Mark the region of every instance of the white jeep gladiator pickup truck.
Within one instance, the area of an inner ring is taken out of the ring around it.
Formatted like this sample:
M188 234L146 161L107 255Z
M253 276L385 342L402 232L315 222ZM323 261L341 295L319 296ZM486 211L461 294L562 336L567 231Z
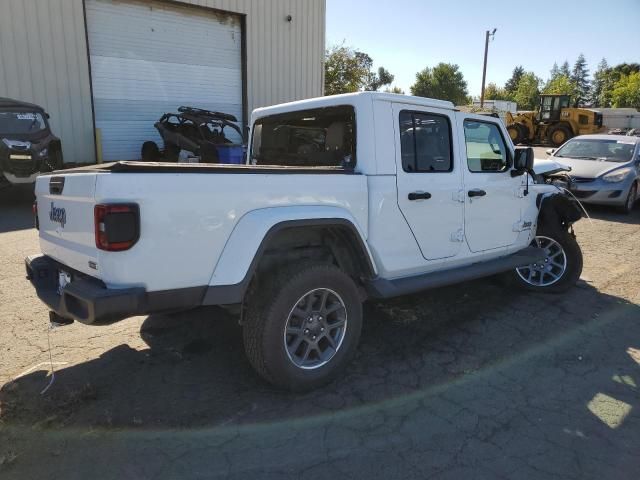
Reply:
M582 256L571 226L582 216L576 205L557 188L533 175L533 151L529 148L515 149L500 119L457 111L450 102L383 93L358 93L307 100L255 110L252 115L251 138L247 166L122 162L84 167L40 176L36 183L36 214L42 254L26 258L27 274L55 321L103 324L138 315L210 305L240 306L247 358L264 379L290 390L309 390L334 379L356 350L363 320L362 301L374 298L387 298L509 271L515 283L534 291L562 292L575 283L582 271Z

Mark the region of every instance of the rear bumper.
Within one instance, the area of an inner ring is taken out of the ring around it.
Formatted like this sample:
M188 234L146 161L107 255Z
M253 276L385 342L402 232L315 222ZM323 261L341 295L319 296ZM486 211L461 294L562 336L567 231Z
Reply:
M142 288L109 289L100 281L91 277L79 274L66 267L62 266L49 257L41 255L27 257L25 261L27 277L33 285L39 298L53 311L65 318L71 318L85 324L104 323L109 323L142 313L146 310L146 291ZM72 282L68 284L59 292L58 281L58 273L61 268L75 277Z
M53 311L64 318L72 319L85 324L109 324L132 316L163 312L186 310L204 305L229 305L241 303L244 291L241 285L204 286L149 292L142 287L128 288L109 288L101 281L70 268L45 255L34 255L25 258L27 277L33 285L39 298ZM60 270L71 274L73 280L60 290L58 276Z
M24 259L28 277L33 285L39 298L53 311L62 317L72 319L85 324L106 324L116 322L125 318L153 313L186 310L204 305L233 305L241 302L244 290L242 285L202 286L150 292L141 287L129 288L108 288L104 283L97 279L76 271L44 255L32 255ZM58 274L60 269L72 275L72 281L59 291L58 282Z

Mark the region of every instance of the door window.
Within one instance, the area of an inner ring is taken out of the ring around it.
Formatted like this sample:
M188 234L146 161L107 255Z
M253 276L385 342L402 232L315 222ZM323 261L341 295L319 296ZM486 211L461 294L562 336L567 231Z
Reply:
M409 173L432 172L450 172L452 168L451 137L450 123L447 117L440 115L406 111L401 111L400 116L400 131L402 166L404 171Z
M501 132L497 125L489 122L472 120L464 120L464 127L468 167L471 172L505 172L509 167L509 154Z

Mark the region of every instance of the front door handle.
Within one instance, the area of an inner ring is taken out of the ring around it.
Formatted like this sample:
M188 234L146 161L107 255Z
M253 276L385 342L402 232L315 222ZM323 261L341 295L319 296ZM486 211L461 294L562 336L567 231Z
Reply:
M427 192L417 191L419 192L413 192L408 194L408 199L411 201L422 200L426 200L431 198L431 194Z
M470 198L477 197L481 197L486 195L486 191L479 189L476 189L468 191L468 195Z

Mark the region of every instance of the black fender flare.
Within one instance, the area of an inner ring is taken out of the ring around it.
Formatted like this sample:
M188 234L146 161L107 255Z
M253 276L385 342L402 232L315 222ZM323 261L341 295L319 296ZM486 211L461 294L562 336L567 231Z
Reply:
M559 227L568 230L572 224L579 220L583 217L583 211L581 207L575 199L566 194L558 192L551 194L539 194L536 200L536 204L539 210L537 226L544 225L552 228Z
M253 258L244 278L240 283L233 285L209 286L203 298L202 305L225 305L242 303L252 280L264 255L275 236L284 230L300 228L335 228L347 235L346 239L351 246L352 254L356 257L361 269L362 277L367 278L375 277L375 266L363 239L355 225L347 219L339 218L315 218L311 219L288 220L277 223L270 228L264 236Z

